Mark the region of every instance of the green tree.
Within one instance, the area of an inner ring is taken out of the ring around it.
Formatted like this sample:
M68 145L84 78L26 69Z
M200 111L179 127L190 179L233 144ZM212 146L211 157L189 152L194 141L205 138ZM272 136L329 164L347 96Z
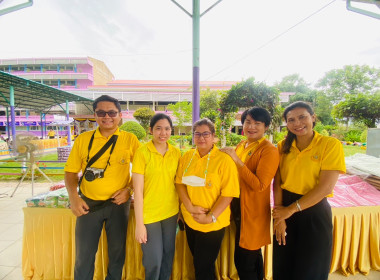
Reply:
M270 129L270 135L274 132L281 123L281 108L279 105L279 91L274 87L270 87L262 82L256 84L254 78L250 78L234 85L233 85L231 89L222 95L220 103L220 119L221 123L220 128L224 134L230 127L231 114L237 113L239 109L247 109L256 106L263 107L269 111L273 119Z
M345 100L336 105L333 110L333 115L337 118L341 120L347 119L351 119L356 122L363 122L367 127L372 128L376 127L376 123L380 121L380 92L372 95L360 93L356 95L346 95Z
M146 137L146 132L144 128L138 123L134 121L127 121L120 126L119 129L125 131L132 133L140 140Z
M323 92L317 92L316 95L316 100L314 105L314 110L317 117L324 125L331 125L335 124L335 122L332 116L333 104L330 97L326 96Z
M168 106L168 110L172 111L175 118L174 123L178 128L178 131L181 136L181 148L183 145L183 138L181 133L181 129L184 128L186 123L191 123L192 117L192 102L182 101L174 104L169 104Z
M274 87L278 88L281 92L294 92L297 94L304 94L309 92L310 91L310 87L308 83L298 74L293 74L283 77L283 78L280 83L275 83Z
M149 108L145 107L143 107L136 110L133 115L134 117L140 124L145 130L147 133L149 130L149 126L150 120L154 115L155 114L153 110Z
M217 119L218 115L219 101L221 93L220 91L219 91L207 89L205 90L201 90L200 95L200 117L203 118L208 118L213 122L215 123Z
M326 95L331 96L334 102L338 102L342 100L346 94L355 95L361 93L369 94L373 94L380 91L380 69L371 67L367 65L347 65L340 69L335 69L330 71L326 73L324 77L317 82L316 86L320 89L325 92Z

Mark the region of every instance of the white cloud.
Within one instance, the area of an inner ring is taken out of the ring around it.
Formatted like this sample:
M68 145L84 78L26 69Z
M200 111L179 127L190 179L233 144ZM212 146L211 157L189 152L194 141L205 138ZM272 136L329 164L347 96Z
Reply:
M201 80L238 80L252 76L259 80L271 84L287 75L298 73L309 82L316 82L327 71L349 64L367 64L372 66L380 67L380 34L375 30L380 30L380 21L366 16L347 11L345 7L345 1L336 1L321 11L301 23L300 22L331 1L291 0L287 1L231 0L224 0L201 18L200 44L200 66ZM0 44L0 58L17 57L72 56L91 56L104 61L118 79L167 79L192 80L192 19L169 0L124 1L120 0L97 1L91 0L39 0L31 7L0 17L0 28L2 35L2 44ZM201 11L217 1L201 0ZM179 2L191 11L191 1L183 0ZM278 34L284 34L272 41Z

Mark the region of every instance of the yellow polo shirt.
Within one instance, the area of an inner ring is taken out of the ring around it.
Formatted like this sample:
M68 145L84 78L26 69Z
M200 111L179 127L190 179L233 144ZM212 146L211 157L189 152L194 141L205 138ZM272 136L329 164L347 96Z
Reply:
M181 153L178 149L169 144L168 145L168 149L164 156L156 150L152 140L137 150L133 160L132 172L144 175L144 189L143 193L144 197L143 210L143 214L144 224L148 224L160 221L173 216L179 212L179 205L178 196L175 188L174 181Z
M119 135L110 159L110 165L108 166L103 178L88 182L84 177L81 186L81 190L86 197L95 200L107 200L118 190L127 186L130 181L130 164L137 149L140 145L140 143L134 134L117 129L114 135ZM76 139L68 159L65 165L64 171L75 173L83 172L87 164L86 160L87 158L89 143L94 131L89 131L79 135ZM102 136L98 128L95 132L93 143L90 151L89 160L101 149L112 136L106 137ZM95 163L91 167L102 169L104 169L110 154L112 144Z
M236 153L240 160L245 163L247 159L251 156L260 144L264 141L265 137L262 137L262 138L249 144L245 149L245 146L248 140L245 140L238 145L236 149Z
M187 186L187 192L193 205L197 205L209 209L211 209L216 202L219 196L230 197L239 197L239 185L237 168L231 157L225 153L221 152L218 148L214 146L210 154L210 158L206 180L206 186L199 187ZM205 178L205 173L208 159L208 154L201 158L197 150L187 171L186 174L183 174L189 163L194 152L194 148L185 153L181 159L177 172L176 183L182 184L182 176L191 176L191 175ZM193 229L198 231L205 232L215 231L227 226L230 224L230 207L228 206L217 218L217 223L201 224L195 221L182 203L181 208L182 214L186 223Z
M307 148L301 151L296 146L296 142L293 141L289 154L281 154L284 140L278 143L278 148L280 152L280 162L281 188L285 189L291 192L303 195L307 193L319 184L319 178L321 170L337 170L341 173L346 173L344 154L342 144L336 138L321 135L317 132L314 132L315 134L313 139Z

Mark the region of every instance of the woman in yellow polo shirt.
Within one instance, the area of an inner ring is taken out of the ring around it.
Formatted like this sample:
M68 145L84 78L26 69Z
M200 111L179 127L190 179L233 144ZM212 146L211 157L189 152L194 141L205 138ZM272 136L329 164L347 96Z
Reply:
M274 181L274 198L275 206L273 212L275 241L273 247L273 280L319 280L328 279L332 248L332 217L331 208L325 196L331 195L340 173L345 173L345 165L343 148L340 142L335 138L319 135L313 128L315 124L316 117L311 107L306 102L295 102L285 109L283 116L287 124L288 133L285 139L278 144L280 155L280 165Z
M151 141L138 149L134 157L132 166L134 193L134 205L136 222L135 237L140 244L143 252L143 265L145 269L145 279L150 280L170 280L175 249L175 239L177 220L179 209L178 197L174 183L174 181L179 161L181 155L179 150L168 143L169 138L173 127L170 117L164 114L160 113L153 116L150 122L150 131L153 137Z
M181 202L181 211L185 222L185 226L188 245L193 256L193 260L196 280L209 280L215 278L215 261L218 255L226 227L230 224L230 203L233 197L239 197L239 189L238 174L236 166L234 162L229 155L220 151L214 144L215 130L214 124L209 119L202 119L194 123L193 128L193 133L196 149L192 149L184 154L180 161L176 178L176 186Z

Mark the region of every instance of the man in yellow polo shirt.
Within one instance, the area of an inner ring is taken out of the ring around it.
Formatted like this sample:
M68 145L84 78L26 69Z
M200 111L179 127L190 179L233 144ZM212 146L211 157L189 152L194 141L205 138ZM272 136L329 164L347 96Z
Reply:
M102 95L94 101L93 108L96 121L99 127L94 131L85 132L78 136L65 166L65 184L68 191L72 211L77 217L75 234L76 246L76 255L74 275L74 279L87 280L93 279L95 257L101 232L104 224L106 230L108 245L109 262L106 279L121 279L125 256L125 247L130 201L130 190L128 186L131 180L129 171L131 162L136 151L140 144L135 135L124 131L119 131L118 126L121 119L121 108L118 100L106 95ZM108 140L110 145L96 161L86 168L89 161L105 146ZM81 170L84 175L80 184L80 194L78 194L78 174Z

